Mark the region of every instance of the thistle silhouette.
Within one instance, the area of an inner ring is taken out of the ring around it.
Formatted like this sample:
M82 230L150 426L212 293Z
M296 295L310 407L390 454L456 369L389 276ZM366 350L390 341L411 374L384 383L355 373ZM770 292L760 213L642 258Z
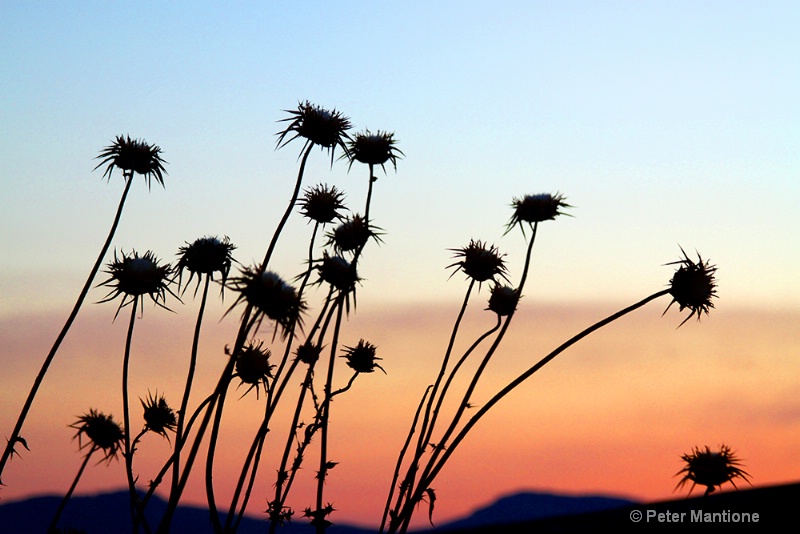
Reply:
M0 485L2 485L2 474L7 463L14 454L20 454L15 449L17 442L28 448L26 440L21 436L22 428L43 380L56 354L79 312L114 237L135 174L143 175L150 189L150 180L153 176L163 187L164 163L159 146L149 144L142 140L133 140L129 137L117 136L116 140L97 157L103 159L95 169L107 163L108 165L104 174L109 180L115 168L122 170L125 186L111 227L104 243L71 312L48 353L26 399L0 460Z

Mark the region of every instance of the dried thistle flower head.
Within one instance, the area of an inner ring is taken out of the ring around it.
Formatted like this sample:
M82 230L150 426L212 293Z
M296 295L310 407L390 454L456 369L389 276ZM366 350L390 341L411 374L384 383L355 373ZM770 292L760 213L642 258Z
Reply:
M145 430L159 434L169 439L166 431L175 431L177 424L175 412L168 405L164 395L158 396L157 391L155 398L149 391L147 401L140 399L143 409L143 417L145 421Z
M241 379L241 384L249 384L250 386L243 396L247 394L250 390L255 389L257 397L259 392L259 385L263 384L266 391L268 384L268 379L272 377L272 369L275 367L269 363L271 352L268 348L264 348L261 341L257 342L251 342L240 351L235 363L236 375Z
M164 168L164 161L161 157L161 147L149 144L142 140L131 139L130 136L117 136L114 142L103 150L97 158L104 158L95 168L96 169L108 163L104 176L109 179L115 167L123 170L123 175L130 180L134 172L143 175L150 189L152 176L164 187L163 176L166 172Z
M299 346L296 350L296 357L302 362L308 365L313 365L318 360L321 353L322 347L314 344L307 340L305 343Z
M123 298L118 308L115 318L123 307L139 299L143 306L144 295L149 295L155 304L165 309L169 310L164 303L167 292L180 300L170 289L171 279L173 268L168 264L159 266L159 261L150 250L141 256L135 251L128 255L121 251L121 258L119 258L115 250L114 261L108 264L106 273L110 275L109 279L99 284L99 286L107 286L112 289L100 303L109 302L122 294Z
M708 314L710 309L715 307L711 299L717 297L715 274L717 269L707 261L703 261L698 252L698 262L692 261L681 247L684 258L666 265L680 265L670 281L670 294L673 298L664 313L671 307L673 303L678 303L680 312L687 308L692 311L689 316L681 322L680 326L696 315L699 322L702 313Z
M347 155L350 161L350 166L356 161L370 165L380 165L385 173L385 162L391 162L396 171L396 160L404 155L395 145L394 133L379 131L373 135L368 129L361 133L356 134L349 144L349 152Z
M514 198L512 202L514 213L507 226L506 234L517 224L524 232L523 222L530 225L548 220L554 220L557 216L565 214L560 210L571 206L564 202L565 197L559 193L554 194L544 193L545 194L526 195L521 198Z
M468 246L458 249L449 249L455 253L453 258L460 258L460 260L448 266L448 268L455 267L462 270L468 277L480 283L489 280L494 280L498 277L508 280L506 276L507 271L504 260L504 254L500 254L498 250L494 245L490 246L479 240L471 240Z
M239 292L239 296L231 309L243 301L255 308L257 313L253 321L260 322L264 315L274 321L282 328L282 333L284 337L292 331L295 325L299 325L301 320L301 314L306 308L306 304L300 297L295 289L274 272L268 271L261 271L259 267L241 269L241 276L230 279L229 288Z
M203 274L207 275L213 279L213 274L218 271L222 277L223 289L233 262L232 251L236 249L227 236L221 240L215 236L213 237L206 236L197 239L192 243L180 248L178 254L179 258L176 268L179 274L179 287L182 283L182 276L185 269L191 274L184 289L190 284L193 277L197 274L198 278L195 295L200 284L200 279Z
M78 431L74 437L79 440L79 447L81 450L90 445L89 443L83 443L82 439L84 435L90 440L92 448L100 448L105 454L103 460L110 463L111 459L116 459L121 446L121 443L124 438L124 432L120 425L114 421L112 415L106 415L91 408L89 413L79 417L77 421L69 426Z
M347 218L331 232L327 234L328 240L326 244L333 247L337 253L348 252L354 252L365 245L369 238L373 238L376 242L381 242L379 235L376 231L380 229L370 224L360 214L356 214Z
M385 370L376 362L382 358L376 358L376 351L377 347L366 341L361 339L355 347L345 347L345 353L343 357L347 359L347 365L353 369L358 373L372 373L377 368L385 373Z
M519 292L515 289L506 285L495 284L492 289L487 310L493 311L501 317L511 315L516 310L520 297Z
M337 190L336 186L318 185L313 188L304 190L304 198L300 200L301 212L303 216L316 222L322 224L330 223L335 219L339 219L342 217L340 210L347 209L343 203L344 194Z
M680 456L686 464L675 476L684 474L675 489L683 487L687 481L693 482L688 494L697 485L706 486L706 495L710 494L723 484L729 482L736 488L734 478L741 478L749 483L748 477L750 475L740 468L741 462L727 445L722 444L719 451L711 451L707 445L704 450L695 447L691 453Z
M285 110L290 116L278 122L290 122L286 129L278 133L278 149L300 136L306 139L303 149L304 150L311 144L315 144L330 151L332 164L333 160L333 153L337 145L346 153L348 149L344 141L350 137L346 132L352 127L349 118L334 109L330 111L307 101L299 104L297 110ZM289 139L285 138L291 133L293 134Z
M323 260L317 267L320 277L319 282L325 282L329 284L339 291L346 293L355 290L355 283L359 280L355 266L340 256L331 256L325 251L323 254Z

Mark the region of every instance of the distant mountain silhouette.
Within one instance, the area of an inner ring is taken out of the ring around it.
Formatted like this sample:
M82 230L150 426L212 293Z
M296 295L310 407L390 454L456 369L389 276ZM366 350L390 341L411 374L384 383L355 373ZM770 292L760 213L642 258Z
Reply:
M504 534L610 532L748 532L800 532L800 516L796 507L800 501L800 483L718 492L708 496L682 497L674 500L649 503L631 504L600 511L557 516L540 519L498 523L491 525L465 525L461 528L450 530L446 534L493 534L500 531Z
M597 495L573 496L528 492L506 496L464 518L417 532L421 534L488 534L500 531L506 534L517 534L565 532L634 531L683 531L697 526L707 532L714 527L737 531L800 532L800 518L795 507L800 500L800 483L715 493L707 497L702 496L643 504L624 499ZM128 531L130 522L127 490L93 496L75 496L70 500L59 524L61 528L81 529L88 534L115 534ZM43 496L10 503L0 502L0 534L44 534L60 501L61 496ZM207 511L204 507L180 506L173 522L173 533L212 534ZM245 517L238 531L242 534L264 534L267 521L253 517ZM296 517L294 521L280 530L281 534L313 533L305 518ZM329 534L359 534L374 533L378 529L367 529L337 524L329 529ZM148 507L148 515L154 524L163 513L167 503L154 496ZM732 514L759 514L758 523L735 522ZM714 525L697 522L697 511L717 515L708 517L716 520ZM643 513L642 519L636 523L630 519L635 510ZM670 518L681 521L659 521L657 514L670 514Z
M125 490L93 496L73 496L64 511L58 526L62 529L69 528L89 534L115 534L130 532L130 517L128 492ZM0 501L0 534L45 534L62 497L58 496L44 496L8 503ZM171 533L212 534L213 530L210 524L208 511L205 507L180 506L173 519ZM267 521L252 517L244 517L237 532L241 534L264 534L267 530ZM157 496L153 496L146 509L146 515L154 528L166 509L166 502ZM294 521L280 530L281 534L313 533L306 518L296 517ZM332 534L374 534L374 531L341 525L335 525L328 530Z
M534 492L523 492L503 497L491 504L477 510L466 518L450 522L428 532L445 532L464 529L500 525L560 516L607 510L635 504L633 500L604 496L589 495L573 496Z
M462 519L447 523L426 532L444 532L596 511L633 504L630 500L599 496L568 496L527 492L504 497ZM114 534L127 531L130 520L127 490L93 496L73 496L63 514L59 527L82 530L89 534ZM0 503L0 534L28 534L45 533L62 496L43 496L10 503ZM188 532L195 534L212 533L207 509L203 507L181 506L175 514L172 531L177 534ZM266 530L266 520L246 516L242 521L238 532L242 534L263 534ZM154 525L163 514L167 503L155 495L147 507L148 520ZM313 532L305 518L296 517L295 521L280 529L281 534L295 534ZM370 530L337 524L329 529L330 534L357 534L374 533L377 529Z

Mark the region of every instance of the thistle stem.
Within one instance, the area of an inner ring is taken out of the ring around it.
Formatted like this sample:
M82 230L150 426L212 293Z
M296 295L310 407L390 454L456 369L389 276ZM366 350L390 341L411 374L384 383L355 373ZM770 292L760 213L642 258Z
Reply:
M93 445L89 451L85 456L83 461L70 487L60 503L52 521L48 529L48 532L55 532L56 528L61 516L79 481L87 465L90 458L99 447L97 445Z
M320 408L320 428L321 432L320 443L320 459L317 486L316 503L316 514L323 514L323 504L324 486L328 468L328 446L330 405L332 394L332 386L336 354L338 347L339 337L343 314L344 303L347 293L342 292L337 299L336 305L337 309L337 314L332 341L326 381L324 388L323 404ZM328 523L323 516L314 517L317 534L324 534Z
M592 333L654 300L668 294L671 289L664 289L593 324L563 343L499 391L472 416L446 449L439 460L420 482L419 488L424 488L431 484L446 462L476 423L495 405L507 395L545 365L567 349ZM412 512L411 503L416 501L407 501L405 512ZM419 498L423 495L420 491Z
M95 277L110 246L120 220L124 205L132 183L132 173L126 177L126 183L111 228L104 244L76 301L72 310L44 361L42 366L33 384L0 460L0 485L2 478L2 474L6 464L16 451L14 447L21 438L20 434L24 423L46 373L67 333L76 318Z
M172 477L171 493L177 492L180 478L180 453L184 443L183 437L185 420L196 367L198 348L202 321L207 300L207 296L211 278L207 273L206 277L195 327L188 371L184 393L178 413L178 418L176 430L175 444Z
M133 533L138 532L137 495L135 485L135 479L133 475L133 457L134 449L132 446L130 430L131 426L130 421L129 396L129 369L132 339L135 323L137 310L140 297L136 295L131 304L131 315L127 332L123 361L122 382L123 415L124 425L124 453L126 473L130 497L130 508L133 525Z

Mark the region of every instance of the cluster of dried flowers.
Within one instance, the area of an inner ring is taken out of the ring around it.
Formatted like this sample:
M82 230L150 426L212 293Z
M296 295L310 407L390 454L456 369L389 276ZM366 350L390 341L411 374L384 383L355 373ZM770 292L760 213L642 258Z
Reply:
M246 510L279 400L293 408L267 509L271 532L294 517L295 511L286 501L313 439L317 440L316 501L302 513L320 533L330 525L333 506L325 500L325 480L337 463L330 458L329 443L331 400L349 390L359 376L384 370L375 345L363 339L352 345L342 343L343 318L355 304L359 258L370 241L380 242L381 229L373 224L370 214L376 167L395 166L402 156L393 134L382 130L350 134L350 118L305 101L288 112L285 129L278 133L278 149L297 139L304 140L294 192L261 262L245 267L232 258L236 248L227 237L204 236L179 248L175 264L162 263L152 252L115 252L105 271L109 277L98 285L110 288L102 302L120 300L114 318L127 306L131 308L122 366L123 423L92 409L73 424L85 460L51 525L53 530L90 457L99 450L107 462L123 456L130 497L130 512L134 531L169 533L174 514L199 455L205 454L205 482L211 524L217 533L235 532ZM436 497L432 484L448 459L482 416L513 389L570 346L601 327L661 296L670 295L681 311L690 310L688 318L708 313L716 294L715 268L699 256L694 262L685 253L667 287L589 327L551 352L467 416L476 386L508 330L522 297L539 223L555 220L571 207L561 193L543 193L514 198L506 233L518 227L528 242L525 264L516 285L512 284L504 257L495 246L473 238L464 248L453 249L455 262L447 267L464 274L469 283L437 376L425 390L398 459L379 530L404 533L420 503L428 501L431 515ZM134 435L128 387L132 336L145 296L165 310L169 299L179 302L195 279L193 297L200 301L183 394L177 411L159 394L141 398L143 427ZM0 463L0 473L19 445L28 446L20 431L48 368L92 284L111 243L134 175L141 175L150 188L152 178L164 186L164 163L160 147L121 135L98 156L109 180L116 169L121 170L126 186L112 228L72 312L38 374ZM263 402L264 417L255 432L227 509L220 513L214 489L214 463L227 394L237 382ZM213 280L236 297L226 313L240 312L238 332L225 353L228 357L215 389L196 406L190 406L205 307ZM324 183L302 189L306 162L315 146L329 153L332 166L337 148L350 169L357 161L368 166L368 188L363 214L348 210L343 191ZM270 268L277 241L295 208L313 227L304 270L290 282ZM727 448L718 454L699 451L688 457L685 479L712 488L745 474ZM486 281L490 286L487 309L496 317L495 325L479 336L457 360L453 350L468 302ZM138 445L148 432L171 440L172 452L143 495L134 461ZM159 524L149 524L144 511L152 494L161 483L169 484L168 507ZM455 393L455 378L469 357L480 360L464 391ZM344 386L337 388L336 358L343 358L351 373ZM315 313L306 295L316 285L326 294ZM294 402L285 398L298 373L303 374ZM257 337L265 325L274 325L270 344ZM445 398L460 398L453 413L444 414ZM316 242L322 229L324 241ZM235 263L239 273L230 274Z

